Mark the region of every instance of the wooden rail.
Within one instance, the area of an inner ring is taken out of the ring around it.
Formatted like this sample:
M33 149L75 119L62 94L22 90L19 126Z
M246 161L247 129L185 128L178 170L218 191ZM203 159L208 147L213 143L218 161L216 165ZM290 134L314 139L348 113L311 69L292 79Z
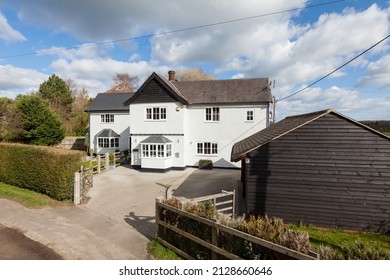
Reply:
M182 246L188 241L193 242L204 249L211 257L211 259L245 259L237 253L226 250L226 244L223 244L223 237L230 236L236 241L242 241L253 244L250 246L260 246L267 256L271 256L271 259L285 259L314 260L316 258L259 238L215 222L172 207L163 203L161 198L156 198L156 214L157 240L174 251L179 255L187 259L195 259L193 246ZM200 237L180 227L184 220L187 224L200 225L202 233L209 232L211 233L207 236Z

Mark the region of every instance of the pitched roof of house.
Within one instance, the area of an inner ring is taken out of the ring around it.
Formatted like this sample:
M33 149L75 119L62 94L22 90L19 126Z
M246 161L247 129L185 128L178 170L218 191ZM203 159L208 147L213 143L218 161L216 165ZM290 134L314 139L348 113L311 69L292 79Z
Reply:
M111 94L99 93L94 99L90 105L85 109L86 112L101 111L128 111L129 109L128 107L124 105L124 102L130 98L133 94L129 93L121 93Z
M143 90L152 79L156 79L179 101L184 104L231 104L254 103L266 103L271 101L272 97L268 78L239 79L225 80L190 81L186 81L182 82L178 81L170 81L164 77L154 72L125 104L128 105L140 95Z
M109 89L102 93L134 93L134 92L133 88L128 85L124 83L123 83L116 85Z
M244 158L246 154L272 141L277 139L282 136L295 130L319 118L331 113L335 114L356 124L383 136L390 139L390 138L383 134L375 130L348 117L343 115L332 109L327 109L321 111L305 114L286 117L286 118L244 139L234 144L232 148L231 160L236 162Z
M187 99L190 104L203 104L218 103L222 104L229 103L253 103L270 102L272 98L271 91L269 87L269 78L253 78L251 79L241 79L219 80L189 81L180 82L176 81L172 82L173 86Z

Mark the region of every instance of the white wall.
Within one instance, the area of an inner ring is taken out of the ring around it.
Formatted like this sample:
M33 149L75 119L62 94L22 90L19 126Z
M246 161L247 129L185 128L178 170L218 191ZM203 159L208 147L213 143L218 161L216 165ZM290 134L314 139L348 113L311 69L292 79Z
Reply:
M220 118L219 122L205 122L205 106L191 106L188 110L188 125L189 129L186 135L188 144L186 149L187 155L187 165L192 166L197 165L200 159L211 159L216 167L240 167L240 162L236 163L230 162L231 152L233 144L265 128L267 123L267 106L261 105L236 106L212 106L220 108ZM214 142L218 143L218 155L196 155L198 142ZM254 121L249 123L246 119L248 110L254 110Z
M263 105L227 106L212 106L220 108L220 118L219 122L207 122L205 119L205 110L206 106L192 106L186 107L179 103L150 103L146 104L131 104L130 109L130 123L132 138L132 149L138 149L138 153L136 152L132 154L132 165L141 165L141 151L140 142L153 134L161 134L172 141L172 163L173 167L197 166L200 159L211 159L216 167L240 167L240 162L236 163L230 162L231 152L233 144L265 128L267 123L267 106ZM146 120L146 107L167 107L167 120L151 121L153 120ZM209 142L218 143L218 155L197 155L197 142ZM253 122L247 121L247 110L254 110L254 118Z
M160 134L172 141L172 158L171 162L173 167L183 167L186 165L184 155L185 140L183 135L185 131L184 125L186 117L186 108L180 103L149 103L145 104L131 104L130 109L130 121L132 145L132 150L136 149L139 152L132 152L132 165L141 165L141 150L140 143L151 135L156 134ZM167 120L146 120L146 107L163 107L167 108ZM146 161L150 162L148 159Z
M129 114L125 112L117 113L119 112L106 112L102 113L90 113L90 148L93 148L95 153L100 153L113 152L117 149L122 151L128 149L129 149L129 138L130 134L129 125ZM117 148L104 149L102 148L97 148L97 140L96 136L102 129L111 129L120 135L119 146L121 147ZM101 123L101 114L107 114L107 113L115 115L114 119L114 123Z

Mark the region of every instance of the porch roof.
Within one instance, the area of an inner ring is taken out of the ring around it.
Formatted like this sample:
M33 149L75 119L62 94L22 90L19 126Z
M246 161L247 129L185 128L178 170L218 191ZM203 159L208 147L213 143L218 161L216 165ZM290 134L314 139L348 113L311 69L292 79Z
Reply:
M104 129L100 131L96 136L97 137L105 137L103 138L110 137L120 137L120 135L116 133L116 132L111 129Z
M161 144L172 143L172 141L162 135L152 135L150 136L144 140L139 143L143 144Z

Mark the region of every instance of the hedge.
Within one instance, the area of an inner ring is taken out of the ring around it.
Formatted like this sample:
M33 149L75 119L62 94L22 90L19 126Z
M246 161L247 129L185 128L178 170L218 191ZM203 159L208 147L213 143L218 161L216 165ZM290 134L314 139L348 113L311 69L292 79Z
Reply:
M45 194L55 199L59 200L72 199L74 186L73 182L74 178L74 172L78 171L83 161L83 152L66 150L52 147L48 147L18 144L0 143L0 182L1 182L28 189Z

